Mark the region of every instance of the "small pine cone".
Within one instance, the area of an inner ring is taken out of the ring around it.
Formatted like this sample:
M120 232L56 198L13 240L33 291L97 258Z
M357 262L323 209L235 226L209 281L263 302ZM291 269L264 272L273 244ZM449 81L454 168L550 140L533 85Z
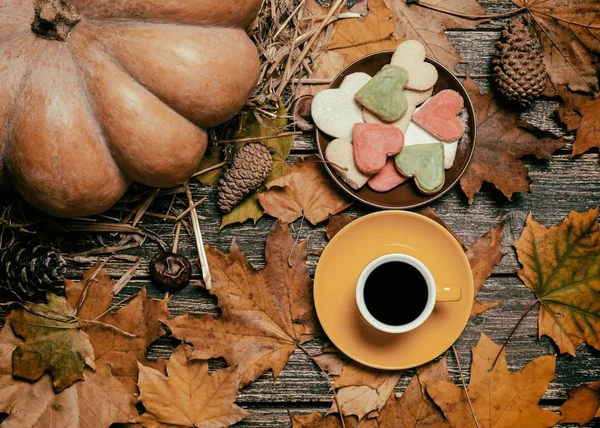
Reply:
M493 60L496 87L498 92L509 101L516 103L524 107L528 106L534 99L538 98L545 89L546 77L542 48L539 41L535 35L531 33L527 24L521 17L512 19L502 32L500 41L496 43L497 52Z
M28 301L40 301L45 299L46 292L63 279L65 271L65 259L52 247L43 245L36 239L16 240L14 236L8 243L4 245L0 254L0 289L5 289Z
M218 196L217 204L220 211L225 214L231 212L234 207L245 197L255 190L259 188L270 174L273 168L273 162L271 154L266 146L260 143L250 143L245 145L236 153L230 166L219 181Z

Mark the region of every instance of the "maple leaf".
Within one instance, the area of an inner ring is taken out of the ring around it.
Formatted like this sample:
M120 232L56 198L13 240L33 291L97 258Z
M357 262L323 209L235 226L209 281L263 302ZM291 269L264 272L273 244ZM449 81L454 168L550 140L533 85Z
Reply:
M168 377L153 369L139 363L139 380L140 398L146 410L138 419L146 427L187 427L206 428L230 426L245 418L248 413L233 403L238 395L238 378L235 368L228 368L209 374L207 361L193 359L191 347L181 343L174 351L167 364Z
M598 90L598 82L593 62L595 61L594 54L600 53L600 4L595 0L512 0L514 4L527 10L528 16L536 31L543 47L546 70L553 84L567 84L571 90L589 92Z
M55 389L60 391L71 385L76 381L83 379L83 372L85 365L95 368L94 359L94 350L86 333L81 330L75 317L75 311L63 298L48 292L47 297L47 303L41 304L26 303L25 308L12 311L7 318L7 322L15 333L24 339L24 343L20 344L12 354L13 375L32 381L39 379L46 371L52 375Z
M410 2L403 0L385 0L386 5L393 11L394 16L393 21L396 34L407 39L419 40L426 47L427 55L446 66L451 70L455 70L456 65L463 60L460 55L444 33L446 29L474 29L486 19L476 20L469 20L445 13L429 9L414 2ZM475 0L436 0L431 2L438 7L464 14L475 15L481 15L485 13L485 9Z
M345 56L344 66L345 66L370 53L397 48L398 42L394 36L394 26L392 20L392 12L385 3L384 0L370 0L368 4L369 13L362 20L354 19L344 19L335 24L333 39L327 48Z
M344 417L344 421L345 425L343 426L338 415L324 414L315 412L313 413L302 415L290 415L292 423L292 428L372 428L379 428L379 426L376 419L364 419L360 421L355 417L352 416Z
M575 423L583 425L591 421L592 419L600 417L600 381L593 383L579 386L569 391L569 398L559 409L562 416L561 423Z
M560 225L547 228L536 222L530 213L527 219L522 235L515 244L519 261L523 267L517 273L526 286L532 290L540 301L539 320L539 336L547 335L558 345L560 352L575 355L576 349L581 343L586 343L600 350L600 298L600 282L599 278L600 266L600 234L597 221L598 209L593 209L584 214L572 211Z
M9 414L1 426L8 428L15 428L41 426L49 428L80 427L89 427L108 428L111 424L120 422L124 423L135 421L129 405L135 395L128 391L126 387L113 377L108 365L99 365L95 372L85 368L82 376L83 382L78 382L56 394L53 389L52 378L46 374L34 383L21 381L12 377L12 352L24 342L15 336L9 326L5 325L0 332L0 411Z
M501 347L482 334L478 344L472 349L472 359L471 374L468 392L474 411L481 428L505 427L538 428L551 427L560 420L560 416L553 412L540 409L538 404L554 376L556 356L543 356L535 359L520 370L512 373L507 368L504 350L492 370L490 369ZM453 382L447 374L444 380L424 380L426 390L434 401L442 410L452 426L464 428L476 427L464 389Z
M496 226L478 239L465 251L470 264L473 274L475 293L474 293L476 299L482 287L493 272L494 268L500 263L504 255L501 247L504 229L504 220ZM479 315L486 311L499 305L499 302L488 302L482 303L474 299L474 303L471 312L471 317Z
M112 292L115 283L104 270L97 271L97 267L93 267L84 274L81 281L65 281L65 290L67 302L73 307L77 305L85 285L94 273L96 278L88 284L86 297L77 312L79 318L85 320L96 320L115 327L136 337L131 337L123 334L102 324L83 322L82 330L87 333L95 352L95 360L97 364L111 363L112 367L112 373L118 377L129 377L134 378L138 375L137 361L160 368L165 362L150 362L145 357L145 349L154 341L165 333L159 320L167 318L169 314L167 306L169 299L157 300L148 298L146 289L142 288L135 297L124 306L115 312L110 312L111 302L114 296Z
M528 169L520 159L527 155L533 155L540 159L549 159L554 152L564 145L565 141L550 137L539 137L531 131L523 128L525 124L518 122L515 112L498 103L497 99L490 93L482 95L474 81L467 76L464 84L472 98L478 123L477 140L473 157L465 173L460 180L461 187L472 204L475 193L479 192L484 181L490 182L510 200L512 193L529 191L530 187L528 176Z
M230 366L238 366L242 386L252 382L267 370L272 369L275 378L279 375L297 344L309 341L316 330L316 322L312 300L311 280L306 267L306 240L296 244L287 226L277 221L268 235L265 252L266 266L262 271L254 271L234 239L229 254L225 254L217 249L207 246L207 254L213 279L212 288L208 291L217 297L222 312L221 316L185 314L165 322L175 336L194 345L194 357L205 359L223 356Z
M573 146L572 157L586 152L594 147L600 147L600 140L598 137L600 134L600 98L595 98L597 99L590 100L578 108L581 118L578 128L575 141Z
M297 160L289 173L278 179L267 184L269 190L259 195L259 200L266 213L286 223L290 223L303 216L314 225L326 220L330 215L339 213L351 205L351 201L346 196L342 196L325 172L319 156L310 156L306 158Z

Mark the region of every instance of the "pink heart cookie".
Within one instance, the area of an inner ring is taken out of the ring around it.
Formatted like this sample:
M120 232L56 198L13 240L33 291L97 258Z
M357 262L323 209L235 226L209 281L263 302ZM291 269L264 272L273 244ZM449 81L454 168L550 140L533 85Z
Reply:
M387 157L397 154L402 148L404 144L404 135L401 130L391 125L383 124L373 124L359 123L354 126L353 131L353 140L355 164L359 170L366 174L375 174L383 168L387 160Z
M377 192L386 192L398 186L407 180L407 177L402 176L396 169L393 158L388 158L383 168L369 179L367 183L371 189Z
M464 100L458 92L446 89L440 92L427 101L413 116L412 120L422 128L440 140L446 142L451 142L459 139L465 133L465 127L462 121L457 117L464 105Z

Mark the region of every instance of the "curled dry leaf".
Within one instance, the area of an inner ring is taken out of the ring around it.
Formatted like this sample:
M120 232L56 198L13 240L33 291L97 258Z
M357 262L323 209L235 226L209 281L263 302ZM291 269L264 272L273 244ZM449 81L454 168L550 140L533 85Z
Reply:
M57 428L71 427L76 428L94 427L107 428L114 423L125 423L135 421L129 403L134 399L134 394L112 376L109 365L99 365L95 372L85 368L82 376L82 380L56 394L53 389L52 378L46 374L34 383L21 381L12 377L12 353L23 342L12 333L12 331L6 324L0 333L0 412L8 413L8 417L3 421L2 426L8 428L34 427Z
M325 232L328 240L330 240L341 230L350 223L356 219L350 215L344 214L337 214L329 217L329 222L325 229Z
M75 311L64 298L48 293L46 304L25 303L27 310L21 309L13 310L6 319L13 332L23 338L24 342L17 346L12 355L13 375L31 381L35 381L42 377L46 372L52 375L54 387L58 393L71 385L76 381L83 379L83 372L86 365L95 368L94 359L94 351L87 335L80 327L75 317Z
M351 201L340 193L325 172L321 159L317 156L312 156L296 161L290 172L282 177L267 184L269 190L259 195L259 200L266 213L286 223L290 223L303 216L310 222L315 225L325 220L331 215L339 213L351 205Z
M238 386L239 382L235 368L228 368L209 374L207 361L192 359L193 348L181 343L174 351L167 364L167 376L151 368L139 364L139 379L140 399L147 411L137 419L146 427L184 427L207 428L231 426L246 417L248 413L233 403L238 396Z
M559 409L562 416L561 423L575 423L583 425L591 421L592 419L600 417L600 381L593 383L579 386L569 391L569 398Z
M371 428L379 428L379 426L376 419L364 419L359 421L357 418L352 416L344 418L344 427L342 424L338 415L329 415L318 413L309 413L311 414L299 415L290 415L292 423L292 428L345 428Z
M386 5L393 11L393 23L396 34L403 38L417 40L424 44L428 55L453 71L462 58L445 34L446 29L474 29L486 19L476 20L470 20L425 8L414 2L402 0L385 0ZM428 0L437 7L440 7L463 14L478 15L484 15L485 9L475 0Z
M501 347L482 334L478 344L473 348L472 357L471 375L468 391L476 417L481 428L504 427L523 427L540 428L551 427L561 419L559 414L539 408L539 403L555 373L555 356L545 356L534 359L520 370L512 373L508 370L504 350L491 372L490 369ZM471 428L477 427L463 388L455 384L446 373L445 380L424 380L426 390L434 401L442 409L452 427Z
M136 337L129 337L104 325L93 323L82 323L82 330L87 333L95 352L95 360L97 364L111 364L113 375L122 378L136 378L138 373L137 360L141 361L147 365L154 365L155 368L164 369L164 361L148 361L145 357L146 347L165 333L159 320L167 318L169 314L167 306L169 299L155 300L148 297L146 289L142 288L135 297L123 307L114 312L109 311L114 296L112 292L115 283L104 270L101 270L87 288L87 295L77 313L78 318L85 320L96 320L114 326ZM65 281L65 290L67 302L73 307L77 305L86 282L97 269L93 268L83 275L82 281Z
M547 72L551 79L553 84L567 84L571 90L589 92L598 90L597 71L594 64L597 60L596 56L600 51L600 4L595 0L512 0L514 4L527 10L528 16L538 35L542 44L544 52L544 61Z
M504 229L504 220L501 223L479 238L465 251L473 273L475 292L476 299L482 287L493 272L494 268L500 263L504 255L501 249ZM480 302L475 299L471 312L471 317L479 315L486 311L499 305L499 302Z
M547 335L558 345L560 352L575 355L576 348L584 342L600 350L600 305L598 276L600 272L600 234L597 221L598 209L593 209L585 213L571 212L561 224L548 228L536 222L530 213L520 239L515 243L518 259L523 268L517 272L522 281L533 291L540 302L539 319L539 336Z
M207 247L207 254L213 278L213 284L210 293L216 296L222 312L221 316L185 314L166 322L174 336L194 345L194 357L205 359L223 356L230 366L238 366L242 386L246 385L271 368L275 377L282 371L297 343L303 343L311 339L316 329L316 320L312 298L311 280L306 267L306 241L295 243L287 226L278 221L268 235L265 252L266 268L256 272L249 264L246 257L234 240L228 255L212 247Z
M600 97L589 101L579 107L578 112L582 115L578 127L576 137L573 147L572 156L575 156L586 152L595 147L600 147Z
M476 193L478 193L484 181L491 183L509 199L517 192L529 191L530 187L527 168L523 163L521 158L528 155L533 155L540 159L549 159L554 152L564 145L564 141L549 136L545 137L538 137L534 132L523 128L524 124L518 122L515 112L500 104L496 98L490 93L482 95L474 81L468 77L464 83L472 98L478 123L478 138L473 158L460 181L461 187L471 203Z

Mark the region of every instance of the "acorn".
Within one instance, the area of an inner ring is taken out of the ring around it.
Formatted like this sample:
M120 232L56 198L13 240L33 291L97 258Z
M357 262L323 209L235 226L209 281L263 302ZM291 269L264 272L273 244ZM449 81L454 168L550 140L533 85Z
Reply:
M191 264L187 258L178 254L163 251L156 254L152 259L150 263L150 275L154 283L167 292L171 292L178 291L184 288L190 281L192 273L192 268Z

